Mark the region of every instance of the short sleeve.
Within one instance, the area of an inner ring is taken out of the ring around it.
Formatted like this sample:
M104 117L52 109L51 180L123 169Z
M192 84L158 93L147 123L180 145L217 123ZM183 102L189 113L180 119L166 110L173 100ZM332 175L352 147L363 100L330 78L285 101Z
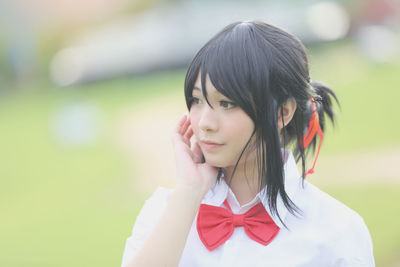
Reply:
M157 223L166 207L171 191L171 189L164 188L159 186L154 192L150 198L146 200L144 205L137 216L133 227L132 234L126 241L124 252L122 260L122 266L125 266L130 259L134 257L134 256L141 247L156 224Z
M373 253L373 248L371 236L367 227L362 217L357 214L354 219L344 233L342 234L346 241L342 243L342 247L341 247L343 258L342 257L336 262L335 266L346 267L365 267L374 267L375 265Z

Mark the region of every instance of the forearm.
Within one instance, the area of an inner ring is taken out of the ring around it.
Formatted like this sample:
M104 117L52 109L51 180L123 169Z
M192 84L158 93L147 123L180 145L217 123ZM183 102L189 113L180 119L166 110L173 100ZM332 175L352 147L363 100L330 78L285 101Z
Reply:
M142 247L137 253L128 266L132 267L141 266L178 266L186 241L188 234L202 199L202 194L178 187L171 192L166 208L164 212L145 242Z

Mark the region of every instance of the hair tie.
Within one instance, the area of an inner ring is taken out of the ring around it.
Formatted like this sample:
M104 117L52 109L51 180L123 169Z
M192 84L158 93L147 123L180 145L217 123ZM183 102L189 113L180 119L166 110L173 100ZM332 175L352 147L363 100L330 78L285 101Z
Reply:
M318 156L320 151L321 145L324 135L320 126L319 121L319 116L317 111L315 102L314 98L311 98L311 105L312 111L307 131L300 142L300 145L304 148L308 147L310 145L316 134L320 137L320 140L318 148L315 159L314 160L312 168L308 170L305 174L306 175L314 173L314 170Z

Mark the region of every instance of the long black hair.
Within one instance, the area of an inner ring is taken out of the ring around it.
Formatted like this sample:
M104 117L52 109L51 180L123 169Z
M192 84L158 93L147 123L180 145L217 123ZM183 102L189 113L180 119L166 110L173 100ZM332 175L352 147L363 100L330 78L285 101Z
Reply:
M184 86L187 107L190 111L193 88L199 74L201 78L202 92L208 103L205 85L206 75L219 92L230 99L237 105L253 120L255 127L253 134L250 139L255 138L254 147L247 143L237 161L229 183L232 179L239 161L246 149L256 149L258 174L258 179L260 190L267 186L266 195L270 209L283 222L277 211L277 197L280 193L284 204L292 214L302 213L286 194L284 186L284 163L281 150L292 144L296 161L302 160L302 177L305 178L305 160L307 152L311 147L314 151L317 136L306 149L302 145L302 140L310 120L311 109L310 98L315 99L316 106L322 131L325 129L325 113L333 123L332 97L337 101L335 94L331 89L321 83L310 82L308 62L304 46L299 39L286 31L270 24L259 21L251 22L236 22L229 25L216 35L201 48L192 61L187 71ZM282 130L281 139L278 130L278 113L281 107L290 97L296 101L297 107L292 119ZM216 179L219 183L220 174Z

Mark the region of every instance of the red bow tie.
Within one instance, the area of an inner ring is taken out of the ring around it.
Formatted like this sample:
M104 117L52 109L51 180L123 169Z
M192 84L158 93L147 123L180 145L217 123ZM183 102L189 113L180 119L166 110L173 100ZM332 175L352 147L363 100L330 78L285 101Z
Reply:
M220 207L205 204L201 204L199 210L197 220L197 230L200 238L204 245L211 251L213 250L228 240L233 233L235 227L240 226L244 226L245 233L253 240L265 246L271 242L277 235L280 229L271 218L261 203L257 204L244 214L233 214L227 200L223 201L227 209Z

